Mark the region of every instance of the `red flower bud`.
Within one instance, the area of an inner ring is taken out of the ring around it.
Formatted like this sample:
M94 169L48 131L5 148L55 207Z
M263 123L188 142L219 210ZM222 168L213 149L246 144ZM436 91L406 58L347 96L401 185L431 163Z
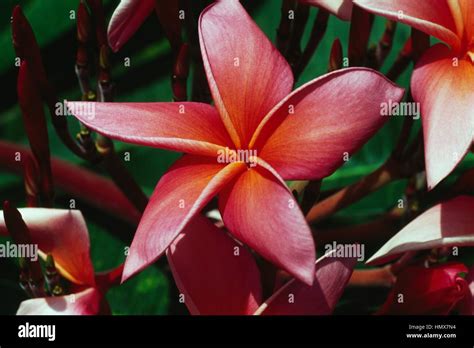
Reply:
M468 272L467 266L460 263L450 262L427 268L421 265L415 265L407 267L398 275L397 280L385 303L377 314L414 315L414 314L441 315L446 315L450 313L457 304L467 296L468 292L468 283L460 274Z
M29 62L23 61L20 67L19 72L17 85L18 99L22 113L25 128L33 154L38 164L40 175L40 181L41 185L40 190L43 197L49 204L53 194L53 189L50 159L49 143L48 139L47 126L40 93L33 80Z
M31 26L22 11L20 6L16 6L13 11L12 16L12 38L16 54L22 61L26 60L30 63L31 73L33 74L36 85L37 83L44 96L50 91L50 88L43 65L39 47Z
M175 62L173 69L172 83L173 95L175 101L183 101L187 99L186 82L188 76L189 70L189 48L188 44L182 44Z

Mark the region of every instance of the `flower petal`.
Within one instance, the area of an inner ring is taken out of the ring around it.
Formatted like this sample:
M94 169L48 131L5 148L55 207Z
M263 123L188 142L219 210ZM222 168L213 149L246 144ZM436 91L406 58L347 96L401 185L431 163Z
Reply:
M96 315L100 313L101 305L103 297L99 291L94 288L88 288L78 293L62 296L30 299L22 301L16 315Z
M124 281L150 264L160 257L187 224L234 176L242 172L247 167L241 162L236 162L228 165L218 164L215 159L205 157L189 156L184 156L173 165L163 176L156 187L154 192L142 217L125 263L122 279Z
M225 188L220 195L219 204L219 209L226 227L230 230L235 237L249 246L271 262L287 271L305 283L312 284L314 276L315 248L311 232L299 207L293 196L277 177L262 166L258 166L240 175L233 183Z
M428 268L418 264L409 266L406 268L397 276L397 280L386 301L377 314L388 315L447 315L468 295L468 286L466 280L459 275L467 272L467 268L464 264L451 262L433 266ZM403 296L403 301L399 301L401 293Z
M354 0L355 4L372 13L383 16L389 19L404 23L435 37L449 44L455 50L459 49L461 43L457 33L457 29L448 1L444 0L416 1L408 0Z
M392 260L401 254L410 251L422 250L450 246L474 246L474 217L472 213L474 209L474 198L467 196L461 196L437 205L436 205L419 216L394 236L367 261L367 263L376 264L384 263Z
M351 18L353 3L352 5L352 0L300 0L300 2L306 3L313 6L317 6L323 8L343 20L350 20Z
M471 0L458 0L463 17L463 21L465 32L466 37L468 41L471 41L474 36L474 15L473 17L474 9L474 2ZM471 44L473 43L471 42L467 42Z
M421 110L423 126L428 187L433 188L452 171L468 151L473 139L474 131L474 95L471 90L474 85L474 68L470 62L460 59L457 66L453 65L453 56L445 45L439 44L429 49L422 57L415 68L411 82L412 91L414 100L421 104Z
M466 308L463 309L463 313L466 314L470 315L474 315L474 265L473 265L470 270L468 276L466 280L467 280L469 286L469 290L470 294L468 295L465 303L466 307Z
M170 103L103 103L67 102L68 110L83 123L92 129L111 138L130 143L158 147L164 149L203 155L216 156L219 150L232 144L215 109L208 104L190 102Z
M47 209L45 208L22 208L17 210L19 210L31 234L32 242L37 244L40 251L45 254L52 254L55 260L56 266L63 276L75 283L85 285L95 285L94 272L89 253L90 249L89 237L87 227L81 212L77 210ZM2 213L0 217L0 235L6 233L5 221Z
M315 279L313 285L309 286L294 279L290 281L281 288L261 306L257 312L261 312L262 315L331 315L349 280L354 267L357 262L356 258L348 258L336 257L333 253L324 255L316 263Z
M237 147L245 148L258 124L268 111L292 90L293 80L292 72L288 64L278 51L261 31L237 0L215 2L202 12L199 22L200 43L205 68L211 91L217 108L232 139Z
M251 145L257 150L259 156L269 163L286 180L299 180L318 179L328 176L342 164L346 153L351 154L360 148L389 118L381 115L382 106L390 102L399 102L403 96L403 89L399 88L380 74L372 70L363 68L351 68L336 71L316 79L299 88L286 98L265 117L255 134Z
M121 0L121 1L115 10L110 20L108 31L108 38L111 48L116 52L124 45L137 30L154 9L155 7L155 0Z
M193 315L239 315L252 314L258 307L261 301L261 295L260 274L254 259L249 251L230 237L225 231L218 228L203 216L197 215L188 225L183 232L173 243L167 251L168 260L177 285L184 297L185 304Z

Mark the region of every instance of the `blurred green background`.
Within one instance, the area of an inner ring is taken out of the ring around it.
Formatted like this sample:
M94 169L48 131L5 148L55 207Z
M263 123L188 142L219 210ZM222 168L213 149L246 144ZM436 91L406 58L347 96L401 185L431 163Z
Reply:
M79 100L80 94L74 70L76 44L75 33L75 20L70 20L70 11L77 8L78 0L1 0L0 5L0 48L0 79L2 87L0 102L0 139L23 144L27 144L16 96L17 69L14 65L14 53L11 42L10 16L13 5L21 5L34 30L42 51L48 77L62 99ZM156 16L152 15L118 54L114 54L112 76L116 84L116 101L170 101L172 97L169 77L172 65L171 51ZM114 314L153 314L182 313L184 308L174 308L177 299L170 298L174 292L173 282L161 268L152 266L124 285L110 291L108 297ZM124 247L128 244L127 238L118 238L117 235L130 235L134 229L111 217L104 215L79 202L77 208L82 210L88 223L91 238L92 258L97 272L111 268L124 260ZM387 159L397 138L403 119L392 118L385 127L358 153L333 175L323 181L323 189L332 189L346 185L371 172ZM179 155L171 152L116 143L117 152L129 151L132 161L124 163L148 195L151 191L164 172ZM346 223L362 221L392 208L402 196L406 182L400 181L390 185L337 214L335 218ZM329 52L334 39L340 38L346 55L348 39L349 24L331 16L327 32L315 55L297 83L300 85L327 72ZM25 298L17 284L17 271L12 260L0 260L0 314L14 314L20 301ZM280 18L281 1L277 0L242 1L257 23L274 43ZM0 200L8 199L20 206L25 203L22 178L4 172L0 166ZM387 71L410 34L409 27L398 25L393 48L381 71ZM51 130L50 134L51 151L54 155L75 163L89 167L66 149ZM384 28L384 19L376 18L370 44L374 44L381 38ZM411 67L396 81L405 88L409 85ZM57 207L67 208L68 196L58 191ZM317 9L312 8L304 39L307 41ZM108 19L118 1L105 0ZM131 67L123 67L124 57L130 57ZM418 119L416 126L421 126Z

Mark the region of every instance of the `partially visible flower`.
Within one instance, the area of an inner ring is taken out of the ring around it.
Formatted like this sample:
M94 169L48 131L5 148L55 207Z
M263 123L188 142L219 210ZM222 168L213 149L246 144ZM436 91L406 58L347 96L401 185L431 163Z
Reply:
M170 42L173 47L179 47L181 35L181 28L179 15L178 0L122 0L114 12L110 21L108 29L108 38L110 46L114 51L118 51L130 38L138 29L145 20L151 13L155 9L161 23Z
M377 314L406 315L448 315L469 293L467 280L463 278L468 271L467 267L462 263L450 262L428 267L421 265L414 265L406 267L397 275L397 280L386 301Z
M351 19L352 9L353 5L352 0L299 0L300 2L309 4L310 5L320 7L328 11L336 16L341 19L347 21Z
M356 262L356 258L339 258L329 253L316 262L315 281L311 287L295 279L289 281L275 292L270 298L263 302L259 271L252 255L245 246L236 241L223 229L219 229L207 219L198 215L188 225L180 236L175 240L167 251L168 260L175 280L184 301L191 314L218 315L249 315L253 314L266 315L327 315L332 313L349 280Z
M473 272L468 273L467 267L460 263L451 262L429 267L425 267L420 265L403 268L398 276L397 282L380 313L387 314L448 314L456 305L461 313L473 313L472 299L473 287L472 282ZM430 208L411 222L395 235L370 258L367 263L372 264L379 264L391 261L406 253L441 248L474 246L474 217L472 213L474 209L474 198L469 196L460 196ZM399 302L398 298L401 293L403 295L404 303ZM465 280L459 276L460 272L468 276Z
M17 315L85 315L108 314L109 310L105 295L108 289L120 279L122 268L121 266L111 271L95 275L89 253L90 245L87 227L80 211L70 210L35 208L18 209L31 235L31 242L37 244L41 258L46 259L48 254L52 256L57 270L68 284L62 289L64 295L34 298L26 300L21 303ZM0 218L0 235L9 235L3 214ZM4 214L11 208L6 204Z
M363 68L339 70L316 79L292 92L293 78L289 65L260 30L237 0L218 1L203 11L199 21L200 44L205 68L215 106L193 102L171 103L96 103L94 118L73 111L79 120L95 131L118 140L188 153L175 163L159 182L144 213L131 247L124 269L124 280L143 269L160 257L187 224L219 192L219 208L226 226L237 239L251 247L265 258L307 284L312 284L314 276L315 248L311 232L299 207L283 180L298 180L319 179L330 175L344 162L344 158L358 150L388 119L380 116L380 105L391 100L397 102L403 97L404 91L375 71ZM72 110L82 110L85 105L81 102L68 103Z
M422 1L400 0L355 0L354 3L371 12L408 25L435 37L449 45L437 44L426 51L416 65L411 80L411 88L414 101L421 103L428 187L432 188L452 172L468 151L473 141L474 127L474 96L473 92L474 78L474 0L455 0L451 1L441 0Z
M376 252L367 262L371 264L379 264L391 261L395 259L404 253L413 251L428 250L433 248L470 246L474 246L474 216L472 213L474 210L474 197L466 196L460 196L445 202L443 202L427 210L407 225Z

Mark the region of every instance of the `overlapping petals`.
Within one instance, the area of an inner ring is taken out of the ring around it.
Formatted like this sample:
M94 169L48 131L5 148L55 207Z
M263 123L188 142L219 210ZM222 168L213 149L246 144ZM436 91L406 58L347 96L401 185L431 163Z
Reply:
M108 304L104 296L106 291L120 278L122 271L122 265L110 271L95 275L90 256L90 247L89 236L86 224L80 211L72 210L36 208L21 208L19 212L28 229L31 238L30 242L38 245L40 256L44 259L49 253L54 259L55 267L61 275L70 282L68 290L72 293L61 296L34 298L22 302L17 312L18 315L86 315L109 314ZM0 235L9 235L3 214L0 218Z
M262 298L259 272L253 257L246 248L230 237L224 229L219 229L205 218L198 216L188 225L183 233L175 240L167 251L168 259L177 285L184 298L184 302L192 314L222 315L241 314L272 315L280 314L289 315L326 315L332 313L347 284L357 259L336 257L333 252L322 257L316 263L315 279L312 287L296 279L291 279L262 304Z
M354 266L357 262L355 258L346 258L336 257L333 252L322 256L316 263L315 279L312 286L308 286L294 279L290 281L281 288L259 308L262 315L328 315L332 314L352 274Z
M218 1L204 10L200 17L199 24L200 41L203 59L208 80L215 104L229 133L234 141L236 148L246 148L254 131L264 116L282 99L291 91L293 84L293 78L291 69L285 60L247 13L238 0Z
M449 1L443 0L415 1L409 0L354 0L355 4L371 12L399 22L407 24L417 29L435 37L447 43L454 49L459 49L461 44L458 34L456 24L453 18L450 6Z
M93 267L89 256L90 246L88 231L83 217L80 211L74 210L51 209L41 208L24 208L19 210L30 232L33 243L38 244L39 249L43 255L52 254L58 269L64 277L77 284L93 286L95 284ZM6 227L3 213L0 217L0 234L7 235Z
M474 80L474 68L471 63L465 60L459 60L457 64L453 65L453 54L445 45L439 44L429 49L421 58L414 71L411 82L413 98L421 103L421 110L423 126L428 187L432 188L448 175L464 157L471 145L474 133L474 96L473 92Z
M307 284L312 284L314 273L315 248L310 229L296 201L287 188L271 173L259 165L255 170L249 170L241 175L230 185L223 190L219 199L219 208L225 224L237 238L259 252L264 257L294 275Z
M219 207L225 223L232 234L264 257L287 271L306 284L312 284L314 276L315 247L310 230L296 202L284 183L283 178L312 179L328 175L341 164L346 154L356 151L387 120L380 115L381 102L397 102L403 97L403 91L375 72L364 69L349 69L320 78L289 95L293 84L293 77L289 65L260 30L237 0L217 1L204 10L198 23L202 56L215 107L197 103L95 103L93 116L79 112L86 104L72 102L68 104L73 114L90 128L113 139L188 153L165 174L158 184L141 221L127 259L123 276L125 280L157 259L212 197L220 193ZM255 168L248 158L237 158L220 164L219 151L235 153L239 150L256 151L253 161L258 164ZM288 115L288 103L294 104L295 114Z
M451 50L440 44L434 46L425 53L415 67L411 83L414 100L420 102L422 114L428 187L433 188L452 171L468 151L473 139L474 130L473 121L474 116L473 109L474 97L472 93L472 87L474 80L474 69L472 65L472 49L474 42L474 22L472 14L474 7L472 1L466 0L447 1L443 0L422 1L400 0L355 0L354 3L371 12L404 23L435 37L448 44Z
M160 256L194 216L235 176L245 170L246 166L241 162L237 162L226 165L216 163L215 159L211 158L192 156L185 156L177 161L161 179L156 188L144 213L139 225L127 258L123 275L123 280L128 278L154 261Z
M243 246L230 237L226 232L217 228L207 219L199 215L192 220L183 233L173 243L167 251L168 260L176 283L184 297L184 302L192 314L215 315L237 315L252 314L261 302L261 288L259 271L251 253Z
M351 68L337 71L323 76L310 82L296 90L282 101L265 118L252 139L251 146L257 149L260 156L266 160L285 180L298 180L319 179L330 175L343 163L343 159L357 150L389 119L380 115L381 105L390 101L397 102L402 99L404 91L377 72L362 68Z

